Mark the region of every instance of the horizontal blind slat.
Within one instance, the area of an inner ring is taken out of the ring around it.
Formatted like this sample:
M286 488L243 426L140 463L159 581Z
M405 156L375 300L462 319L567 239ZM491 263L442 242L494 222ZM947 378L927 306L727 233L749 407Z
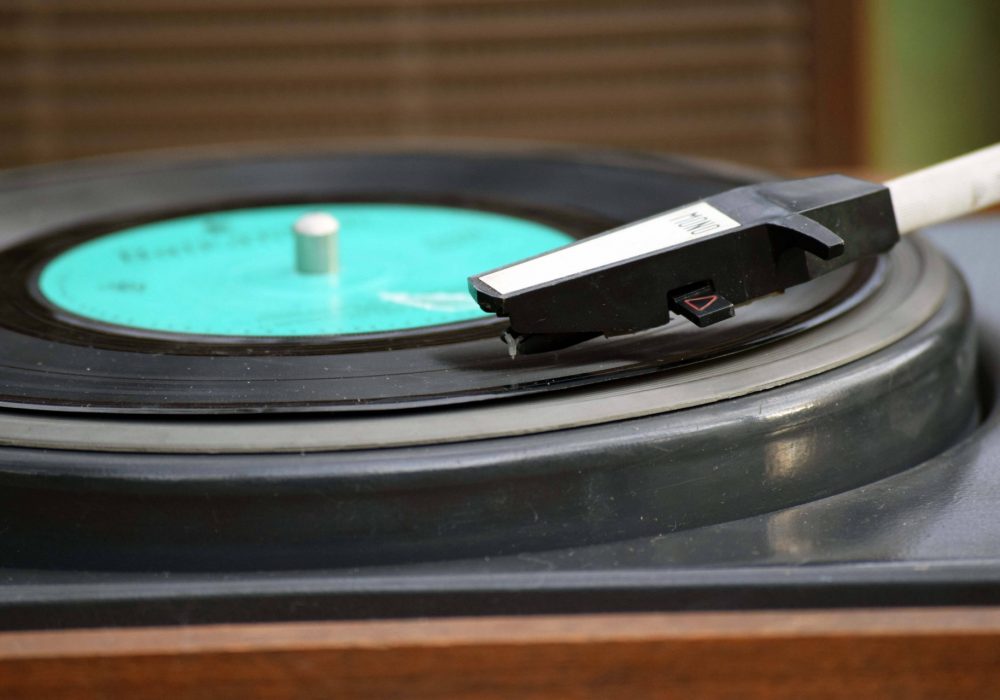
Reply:
M786 164L803 158L810 131L812 23L809 0L728 0L712 4L697 0L286 0L15 0L0 10L0 163L11 164L126 150L256 139L367 137L403 135L513 137L672 150L700 154L731 154L763 165Z

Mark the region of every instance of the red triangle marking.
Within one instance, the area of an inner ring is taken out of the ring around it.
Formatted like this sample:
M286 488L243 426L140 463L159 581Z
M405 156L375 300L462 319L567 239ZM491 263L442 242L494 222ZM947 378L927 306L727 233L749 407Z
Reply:
M710 295L685 299L684 298L684 303L694 310L701 312L708 308L718 301L718 295Z

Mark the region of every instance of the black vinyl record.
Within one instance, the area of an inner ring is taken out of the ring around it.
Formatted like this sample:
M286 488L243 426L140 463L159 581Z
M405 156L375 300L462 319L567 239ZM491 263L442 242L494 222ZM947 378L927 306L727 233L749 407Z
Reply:
M872 294L882 280L873 260L747 308L732 322L702 331L681 320L659 330L622 338L597 340L565 351L509 360L497 340L505 324L494 318L390 332L289 338L235 337L165 333L111 325L77 317L44 301L37 289L38 270L55 255L82 242L130 226L189 213L295 201L435 203L501 212L547 223L579 238L744 182L736 173L705 171L677 161L640 158L535 154L408 152L184 162L148 167L131 165L99 167L36 184L28 194L21 188L0 192L0 225L21 241L5 247L0 262L0 406L108 412L192 413L383 410L460 403L553 390L647 374L723 356L799 332L845 312ZM26 231L19 228L26 208L34 214ZM45 356L44 372L37 372L37 357Z

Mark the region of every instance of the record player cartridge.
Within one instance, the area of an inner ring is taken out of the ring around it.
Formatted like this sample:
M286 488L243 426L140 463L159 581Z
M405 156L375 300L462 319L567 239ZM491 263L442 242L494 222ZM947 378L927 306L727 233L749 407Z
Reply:
M510 319L510 327L503 337L511 355L560 349L594 337L627 334L667 324L671 314L681 315L702 328L734 316L734 307L811 280L857 260L890 250L902 234L1000 202L1000 144L879 184L838 174L744 186L610 230L559 249L469 278L469 290L483 310Z

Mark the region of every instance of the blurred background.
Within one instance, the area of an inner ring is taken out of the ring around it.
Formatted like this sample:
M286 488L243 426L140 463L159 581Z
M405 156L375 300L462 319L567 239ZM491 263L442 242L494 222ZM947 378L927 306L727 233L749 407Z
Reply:
M0 167L143 149L267 141L396 137L500 137L679 152L786 170L843 167L891 173L1000 140L1000 3L990 0L307 0L0 0Z

